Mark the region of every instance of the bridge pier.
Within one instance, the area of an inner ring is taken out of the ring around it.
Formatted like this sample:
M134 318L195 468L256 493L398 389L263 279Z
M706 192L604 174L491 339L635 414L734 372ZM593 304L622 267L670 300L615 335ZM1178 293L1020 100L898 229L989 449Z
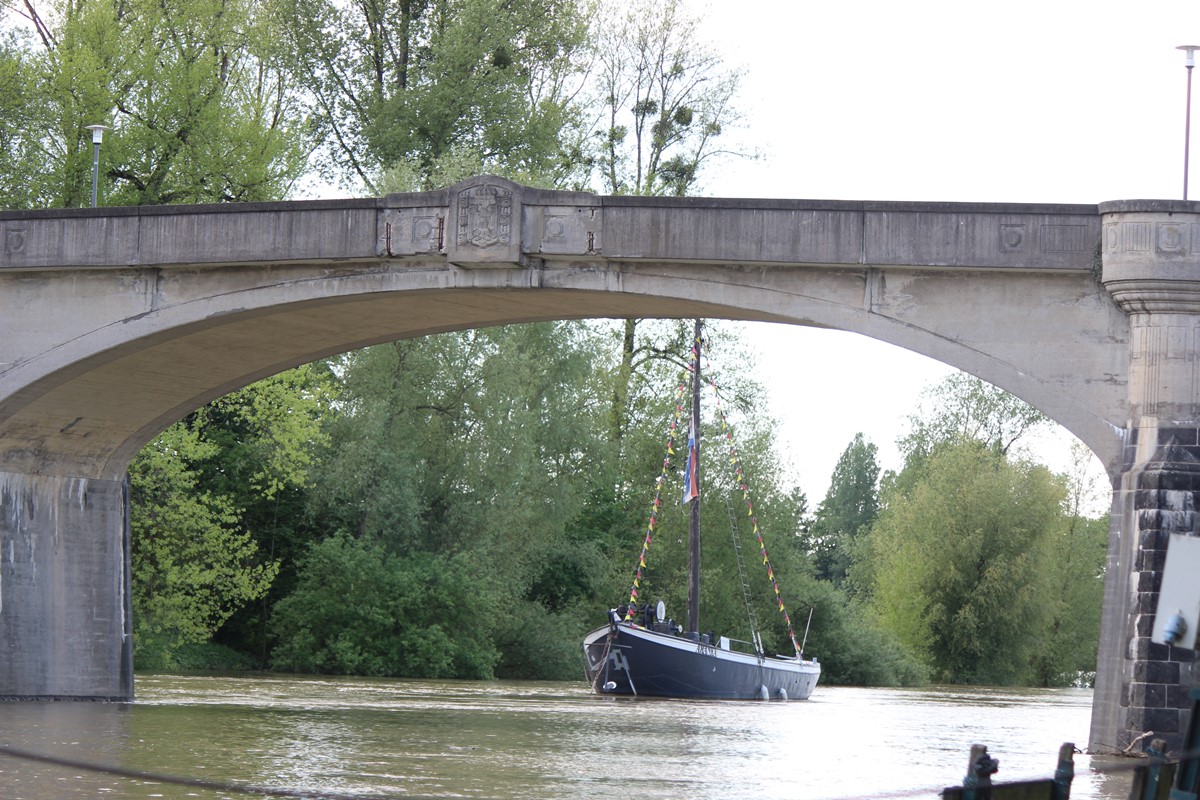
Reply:
M127 487L125 481L28 475L0 471L0 643L0 699L133 700L133 688Z
M1092 750L1122 750L1143 733L1151 731L1177 752L1182 742L1190 709L1189 690L1200 676L1193 651L1152 643L1151 636L1170 533L1200 535L1196 509L1200 494L1200 217L1197 204L1174 201L1122 201L1101 204L1103 284L1130 319L1129 412L1122 471L1114 490L1105 602L1091 733Z

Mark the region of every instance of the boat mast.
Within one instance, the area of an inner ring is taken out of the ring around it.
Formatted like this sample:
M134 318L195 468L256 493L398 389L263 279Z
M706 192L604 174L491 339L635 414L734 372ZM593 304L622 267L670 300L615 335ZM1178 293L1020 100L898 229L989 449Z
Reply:
M688 629L690 633L699 631L700 563L700 501L698 493L692 500L689 534ZM699 486L700 464L700 399L701 377L701 322L699 318L695 322L691 428L694 440L694 451L691 455L696 473L696 485Z

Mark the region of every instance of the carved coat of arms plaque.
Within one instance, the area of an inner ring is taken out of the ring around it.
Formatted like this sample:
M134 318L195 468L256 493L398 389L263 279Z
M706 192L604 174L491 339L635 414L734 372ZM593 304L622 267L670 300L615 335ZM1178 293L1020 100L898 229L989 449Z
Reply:
M492 179L463 187L455 194L453 203L454 225L449 255L453 262L465 266L497 266L519 264L521 260L519 228L520 198L514 186Z
M458 244L485 248L510 244L512 239L513 191L491 184L484 184L464 189L458 195Z

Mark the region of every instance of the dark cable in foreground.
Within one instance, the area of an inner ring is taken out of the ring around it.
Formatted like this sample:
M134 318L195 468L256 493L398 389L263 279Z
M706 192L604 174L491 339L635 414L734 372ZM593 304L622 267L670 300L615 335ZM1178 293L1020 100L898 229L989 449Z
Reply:
M188 778L87 762L32 752L0 744L0 757L7 757L120 777L202 789L268 797L300 798L306 800L386 800L387 795L369 794L357 794L265 787L229 782ZM1132 771L1139 767L1149 766L1200 759L1200 750L1190 750L1173 759L1141 758L1130 759L1130 764L1112 764L1101 767L1090 767L1091 773L1114 774ZM880 800L884 798L905 798L940 795L943 786L882 793L874 792L869 796L869 800ZM851 795L827 800L867 800L868 796L859 797ZM431 798L405 794L405 800L431 800Z
M0 744L0 757L6 756L12 758L121 777L210 790L268 797L301 798L308 800L379 800L382 795L350 794L333 792L266 787L230 782L181 777L82 761L37 753ZM405 794L406 800L413 800L414 796Z

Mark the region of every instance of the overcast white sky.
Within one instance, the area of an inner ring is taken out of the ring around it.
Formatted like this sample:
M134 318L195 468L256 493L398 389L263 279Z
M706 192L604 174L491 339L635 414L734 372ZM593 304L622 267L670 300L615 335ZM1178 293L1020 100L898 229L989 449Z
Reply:
M1117 3L1110 0L1014 0L1001 4L942 0L810 2L687 0L705 19L705 34L731 65L744 66L742 104L747 124L739 136L764 156L708 175L701 193L711 196L911 201L1096 203L1120 198L1182 198L1186 80L1185 57L1178 45L1200 43L1200 2L1177 0ZM814 506L823 497L836 459L858 430L879 446L884 468L898 467L894 444L923 387L944 377L949 368L920 356L852 334L779 326L748 326L800 483ZM1047 445L1046 460L1064 470L1067 446ZM1194 169L1188 197L1200 200L1200 171ZM1200 75L1195 76L1196 118L1200 128ZM797 353L807 368L796 374Z

